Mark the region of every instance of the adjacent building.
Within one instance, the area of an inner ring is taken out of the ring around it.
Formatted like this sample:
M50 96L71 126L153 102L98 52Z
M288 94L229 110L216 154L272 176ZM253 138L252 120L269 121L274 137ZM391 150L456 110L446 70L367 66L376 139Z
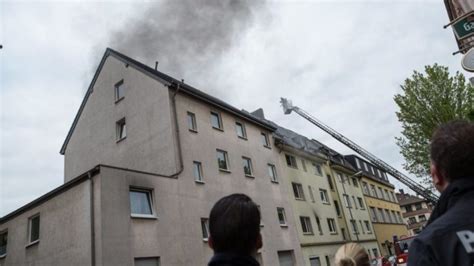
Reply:
M407 226L409 234L409 236L414 236L421 232L430 217L432 209L432 205L422 198L412 195L405 193L403 189L400 189L400 193L396 193L397 200L399 201L401 208L403 219Z
M395 254L393 238L396 235L399 239L408 235L407 228L401 216L401 210L394 192L395 187L389 181L386 172L358 156L354 155L349 155L344 158L360 173L361 179L361 184L364 198L367 206L370 212L372 222L377 240L382 256L390 256Z

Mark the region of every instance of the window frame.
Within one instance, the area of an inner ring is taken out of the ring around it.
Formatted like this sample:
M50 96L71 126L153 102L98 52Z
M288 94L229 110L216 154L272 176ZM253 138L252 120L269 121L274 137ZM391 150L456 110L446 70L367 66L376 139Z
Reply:
M292 155L288 154L285 154L285 158L287 166L295 169L298 169L297 160L296 162L296 157Z
M196 133L198 132L196 116L195 114L189 111L187 111L187 118L188 130L191 132ZM190 123L190 121L191 122L191 126ZM188 119L191 119L191 121L190 120Z
M320 193L320 197L323 204L330 205L329 195L328 194L326 189L321 189L320 187L319 191Z
M205 183L204 181L204 177L203 172L202 163L198 161L193 161L193 173L195 182L200 183ZM199 178L196 177L196 171L195 173L196 167L195 169L196 165L198 167L197 171L198 169Z
M292 186L294 194L296 200L301 200L305 201L305 197L303 187L301 183L292 182ZM296 191L295 189L296 187Z
M275 183L279 183L275 165L273 164L268 163L267 165L268 173L270 176L270 178L271 182ZM271 173L273 174L270 174Z
M244 175L247 177L254 177L253 172L253 167L251 158L243 156L242 157L243 167ZM249 170L250 172L248 175L245 171L245 166L246 168L245 162L247 162L249 166Z
M334 200L334 203L337 217L342 217L342 214L339 203L337 200Z
M157 216L155 208L154 200L154 196L153 194L154 190L151 188L147 188L134 186L130 186L129 189L130 218L147 219L157 219ZM147 214L133 213L132 210L132 204L130 196L130 192L133 192L139 192L146 193L148 202L151 212L151 214Z
M247 136L245 124L244 123L239 121L235 121L235 125L236 133L237 137L241 139L247 140ZM239 135L239 129L238 131L239 124L242 130L242 136Z
M372 229L370 225L370 222L368 220L364 220L364 223L368 234L372 234Z
M28 218L28 236L27 241L28 239L27 247L28 247L37 243L39 243L41 236L41 217L40 213L36 213ZM38 218L38 234L37 238L33 240L32 237L32 232L33 220L35 219Z
M123 99L124 99L125 95L125 88L123 87L124 85L124 81L123 79L116 83L115 82L114 89L115 103L117 104L119 102ZM120 95L120 94L120 87L122 87L122 91L121 89L122 95Z
M211 126L212 128L220 131L224 131L223 123L221 115L221 113L217 111L210 111L210 118ZM215 127L213 124L213 115L217 116L218 127Z
M201 218L201 230L203 241L206 242L208 241L210 235L209 224L209 218Z
M277 216L279 221L279 225L282 227L288 227L286 215L285 210L283 207L277 207ZM283 219L283 224L282 221L280 218L280 214L282 215Z
M326 175L329 187L331 191L334 191L335 190L333 181L331 175L328 174Z
M124 117L116 121L116 141L117 143L122 141L127 138L127 131L126 118Z
M322 168L322 165L318 163L314 162L311 164L314 166L315 170L314 174L323 177L321 176L325 176L324 175Z
M334 218L327 218L327 222L329 230L330 233L333 234L337 234L337 228L336 223ZM331 227L332 225L333 229L332 231Z
M260 136L263 146L267 148L271 149L270 142L270 140L268 134L264 132L261 132ZM262 138L263 136L263 140Z
M311 186L309 184L308 188L310 196L311 201L314 203L315 201L313 190Z
M0 240L1 242L3 238L5 239L4 252L4 253L0 253L0 260L1 258L5 258L7 256L8 248L8 229L6 229L1 231L0 232ZM0 249L0 252L3 250L1 249Z
M300 222L303 234L304 235L314 235L314 231L312 227L311 220L309 216L300 216ZM305 231L305 227L307 229L309 229L309 231Z
M365 205L363 199L364 198L358 197L357 197L360 209L363 210L365 210Z
M230 164L227 151L219 149L216 149L216 157L218 166L218 170L224 172L230 172ZM226 168L221 168L220 166L218 154L220 153L223 153L226 166Z

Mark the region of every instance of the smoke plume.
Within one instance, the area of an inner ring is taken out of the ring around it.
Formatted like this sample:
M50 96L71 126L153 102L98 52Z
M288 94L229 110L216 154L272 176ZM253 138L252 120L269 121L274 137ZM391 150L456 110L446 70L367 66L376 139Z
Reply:
M166 0L156 3L152 3L143 15L138 15L124 25L123 30L117 32L112 36L111 47L131 57L136 58L145 63L153 65L155 61L159 61L159 69L178 78L182 77L193 68L205 69L211 66L220 56L237 42L239 37L253 24L257 11L264 7L264 0Z

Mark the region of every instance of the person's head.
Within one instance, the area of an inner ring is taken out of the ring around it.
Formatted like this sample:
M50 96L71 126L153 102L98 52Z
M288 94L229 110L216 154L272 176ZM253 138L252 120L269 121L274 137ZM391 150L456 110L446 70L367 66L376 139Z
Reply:
M430 148L431 172L433 183L440 192L444 191L451 182L464 178L474 178L474 123L465 121L453 121L442 125L437 128L432 137Z
M369 256L363 247L355 243L347 243L338 249L335 255L335 266L370 266Z
M232 253L244 255L254 255L262 245L262 241L260 233L260 212L257 205L253 202L251 198L243 194L233 194L222 198L214 205L210 213L209 222L210 237L209 238L209 246L213 249L215 253Z

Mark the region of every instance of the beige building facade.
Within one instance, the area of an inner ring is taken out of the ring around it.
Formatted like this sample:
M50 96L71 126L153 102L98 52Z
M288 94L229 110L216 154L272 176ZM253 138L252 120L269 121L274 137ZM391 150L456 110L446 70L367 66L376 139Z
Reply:
M424 227L429 219L431 215L432 209L432 205L422 198L406 193L402 190L395 195L398 200L401 207L402 214L403 220L407 227L409 236L416 236Z

